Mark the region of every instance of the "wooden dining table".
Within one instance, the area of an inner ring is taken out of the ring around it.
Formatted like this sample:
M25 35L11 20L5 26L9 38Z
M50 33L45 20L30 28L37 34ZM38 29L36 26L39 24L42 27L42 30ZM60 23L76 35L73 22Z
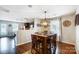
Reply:
M31 35L39 36L40 38L40 36L45 38L40 40L44 41L43 42L43 53L46 54L47 54L48 49L47 48L47 44L48 38L49 36L53 36L55 34L35 34L37 33Z

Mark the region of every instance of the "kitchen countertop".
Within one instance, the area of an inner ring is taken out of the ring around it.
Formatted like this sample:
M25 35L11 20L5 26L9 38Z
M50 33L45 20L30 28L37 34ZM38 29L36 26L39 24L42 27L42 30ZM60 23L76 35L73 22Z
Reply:
M0 34L0 38L6 37L13 38L17 35L13 33L9 34L3 34L5 35Z
M35 33L31 35L36 35L46 37L56 34L54 33L46 33L48 34L44 33Z

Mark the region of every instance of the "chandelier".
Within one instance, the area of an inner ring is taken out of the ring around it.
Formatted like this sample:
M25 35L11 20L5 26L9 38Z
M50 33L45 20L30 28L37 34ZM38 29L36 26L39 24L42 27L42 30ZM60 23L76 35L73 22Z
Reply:
M48 22L46 18L46 15L47 11L44 11L45 15L45 20L44 18L41 22L41 25L46 27L47 25L48 27Z

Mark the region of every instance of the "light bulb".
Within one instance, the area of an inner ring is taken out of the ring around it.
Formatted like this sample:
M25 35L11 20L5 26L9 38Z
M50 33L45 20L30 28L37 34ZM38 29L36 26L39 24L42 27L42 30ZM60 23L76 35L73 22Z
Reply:
M44 23L43 21L43 25L47 25L47 24L46 20Z

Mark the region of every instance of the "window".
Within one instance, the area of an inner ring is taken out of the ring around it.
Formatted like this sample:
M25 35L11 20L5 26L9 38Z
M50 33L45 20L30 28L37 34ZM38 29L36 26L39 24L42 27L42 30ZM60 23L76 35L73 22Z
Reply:
M1 28L0 26L1 30L0 31L1 31L1 35L7 34L7 25L5 24L1 24Z
M59 20L57 19L55 20L51 20L50 25L50 31L53 33L57 33L55 34L59 35Z
M13 32L16 32L18 29L18 24L12 24Z

